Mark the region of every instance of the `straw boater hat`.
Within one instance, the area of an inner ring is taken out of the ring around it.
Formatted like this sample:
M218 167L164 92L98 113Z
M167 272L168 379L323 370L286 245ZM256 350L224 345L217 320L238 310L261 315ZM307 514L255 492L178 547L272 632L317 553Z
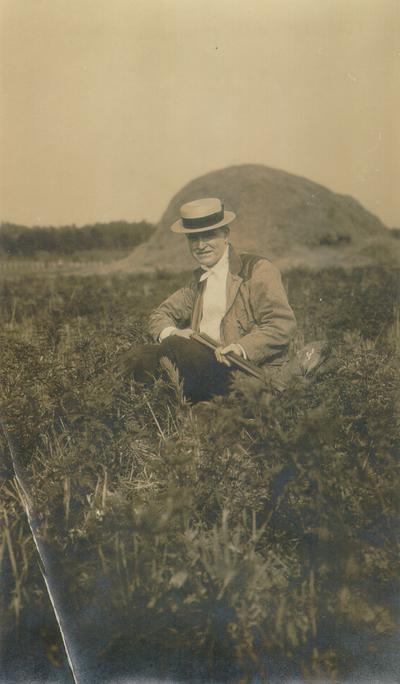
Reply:
M227 225L235 219L235 214L230 211L225 211L223 203L218 198L204 198L186 203L180 207L181 219L177 220L171 227L171 231L177 233L193 233L202 232L218 228Z

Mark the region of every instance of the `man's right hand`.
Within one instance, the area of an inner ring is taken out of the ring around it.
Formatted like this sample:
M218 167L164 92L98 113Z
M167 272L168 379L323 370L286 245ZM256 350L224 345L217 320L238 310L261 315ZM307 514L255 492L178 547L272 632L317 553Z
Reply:
M181 329L171 326L170 327L164 328L161 332L159 336L159 342L161 342L168 337L175 335L189 339L194 331L190 328Z
M190 328L180 329L176 328L175 331L170 334L180 337L183 337L187 339L189 339L192 335L194 331Z

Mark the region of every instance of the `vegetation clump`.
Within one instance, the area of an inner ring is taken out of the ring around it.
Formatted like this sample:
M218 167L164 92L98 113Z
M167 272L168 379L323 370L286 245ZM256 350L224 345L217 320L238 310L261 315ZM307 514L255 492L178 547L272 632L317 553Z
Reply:
M134 276L12 280L2 284L1 311L2 381L2 419L17 443L41 531L64 588L65 610L71 615L88 670L107 681L107 672L141 672L197 681L250 681L254 676L265 682L270 676L336 679L367 668L381 672L396 634L397 551L399 430L398 425L399 348L398 272L371 267L347 272L335 269L312 274L304 270L290 271L285 282L300 326L295 348L315 338L328 340L334 351L312 382L295 378L283 393L237 373L229 396L193 407L184 400L176 373L170 366L153 387L144 388L116 373L119 355L132 344L146 341L146 319L150 309L183 280L183 276ZM14 640L17 623L21 640L30 630L32 610L43 630L36 643L54 667L61 663L61 650L17 488L4 439L5 464L1 488L3 519L2 547L4 648Z

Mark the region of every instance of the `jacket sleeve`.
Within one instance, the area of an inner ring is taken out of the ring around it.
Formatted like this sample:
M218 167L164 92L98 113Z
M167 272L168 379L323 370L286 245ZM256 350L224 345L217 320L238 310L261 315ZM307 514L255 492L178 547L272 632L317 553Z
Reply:
M246 334L238 340L244 349L248 359L254 363L273 362L274 358L279 357L287 350L291 336L296 328L296 322L294 314L288 302L286 293L283 286L279 270L267 260L262 259L254 266L252 275L248 282L249 292L249 300L255 322L253 328Z
M159 340L159 336L163 329L170 326L181 328L189 325L193 309L195 294L193 283L189 284L178 290L171 295L150 313L148 327L150 334L156 342Z

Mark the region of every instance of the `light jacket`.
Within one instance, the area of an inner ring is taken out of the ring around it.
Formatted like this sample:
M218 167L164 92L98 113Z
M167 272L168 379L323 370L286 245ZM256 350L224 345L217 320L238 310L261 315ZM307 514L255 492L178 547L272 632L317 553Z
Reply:
M230 245L229 256L229 270L227 280L227 308L221 323L221 345L240 342L248 359L258 365L281 365L286 357L290 339L296 327L295 317L288 301L279 270L267 258L246 254L238 255ZM191 327L198 332L202 314L202 302L205 283L198 282L204 270L199 268L194 271L191 279L186 285L171 295L151 313L149 321L149 332L157 342L161 331L169 325L180 328Z

